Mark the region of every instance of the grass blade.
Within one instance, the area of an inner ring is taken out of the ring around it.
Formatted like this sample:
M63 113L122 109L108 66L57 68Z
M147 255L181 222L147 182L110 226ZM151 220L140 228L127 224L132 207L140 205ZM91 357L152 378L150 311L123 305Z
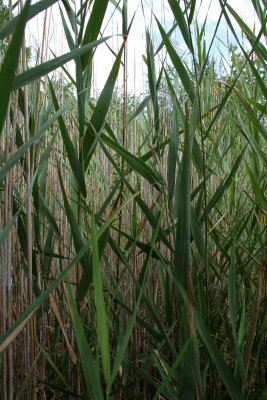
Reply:
M39 130L37 134L31 138L28 142L21 146L13 156L11 156L5 164L0 170L0 181L3 179L10 170L20 159L27 150L31 147L33 143L37 143L48 129L58 118L60 116L66 111L72 102L74 100L70 100L55 113L53 115Z
M232 182L233 177L235 176L243 158L246 147L245 147L241 153L237 158L234 164L230 173L224 181L218 188L210 201L207 206L206 211L207 217L211 211L221 198L227 189L228 189ZM205 219L205 215L204 212L200 218L201 223Z
M99 372L96 364L93 359L91 349L87 341L83 326L81 321L73 295L71 290L68 285L68 291L74 323L75 332L81 359L82 368L85 380L88 396L93 400L103 400L104 398L100 383Z
M119 71L122 53L123 53L124 44L123 44L118 55L110 73L104 88L102 91L95 109L91 118L90 124L87 129L84 136L83 142L84 166L84 170L86 171L93 153L93 151L96 145L96 134L99 134L101 129L104 125L106 116L109 108L113 93L115 84Z
M191 53L193 53L193 49L192 44L190 33L183 13L178 1L176 0L168 0L170 6L173 12L173 14L180 29L186 44ZM194 10L195 4L192 4L191 9L194 14ZM193 15L190 15L192 22ZM192 2L196 4L196 1Z
M80 189L83 196L86 197L86 186L83 171L75 150L69 135L65 124L62 116L59 116L58 121L62 137L66 150L71 167L78 186ZM49 85L55 109L55 111L59 111L59 106L53 86L49 79Z
M63 65L69 61L78 57L94 48L109 39L109 37L105 37L107 38L100 39L94 42L88 44L80 48L78 48L52 60L45 62L18 75L14 80L13 86L13 90L16 90L36 80Z
M73 211L72 210L67 197L64 185L60 168L59 162L57 166L60 185L63 197L65 211L67 216L68 221L70 225L75 249L77 253L84 247L84 243L81 232ZM83 284L88 288L92 280L92 270L91 259L89 254L82 256L80 261L83 271Z
M0 90L1 96L0 119L0 136L2 131L7 111L10 94L11 92L16 70L18 65L19 56L24 34L24 30L29 12L30 4L30 0L27 0L23 9L18 19L13 37L11 42L8 47L0 73Z
M208 351L210 356L214 363L223 381L227 388L229 394L232 400L241 400L245 398L242 393L237 384L229 367L225 362L219 350L216 345L215 345L211 336L204 324L204 322L198 317L195 311L195 321L197 329L204 344Z
M115 362L113 368L110 383L108 387L109 390L113 382L117 375L120 366L121 366L124 355L134 326L138 310L140 306L141 301L147 278L148 270L149 263L158 233L158 229L160 225L163 214L164 208L163 208L159 217L157 227L153 233L153 236L151 242L151 249L143 267L142 275L142 279L140 288L138 291L138 296L135 308L129 322L121 344L118 350Z
M96 309L96 313L98 332L98 337L100 349L102 354L102 358L103 368L106 384L109 385L110 377L110 362L109 339L109 332L106 319L105 303L102 284L101 267L100 263L98 246L95 221L94 214L92 214L92 253L93 275L93 280L95 293Z
M96 40L98 35L99 35L100 30L106 11L106 10L109 0L95 0L94 3L93 8L91 12L89 20L87 24L85 32L83 41L83 45L86 45L91 42ZM85 70L86 67L90 59L92 52L93 51L91 51L86 54L83 54L81 58L82 69Z
M157 23L162 37L167 50L174 66L176 71L178 74L183 84L184 88L188 95L190 100L193 102L194 98L194 89L193 84L180 57L178 55L170 41L166 33L157 18L156 19Z
M60 0L42 0L31 6L30 6L28 14L26 19L26 23L28 21L57 2ZM20 17L21 16L15 16L0 32L0 40L1 40L5 39L8 35L12 34L15 29L17 24Z
M152 101L154 113L154 123L156 135L156 137L158 137L160 128L158 99L157 90L156 86L157 86L156 72L155 67L155 63L153 51L153 47L151 39L148 30L146 32L146 39L147 55L148 77L150 93Z

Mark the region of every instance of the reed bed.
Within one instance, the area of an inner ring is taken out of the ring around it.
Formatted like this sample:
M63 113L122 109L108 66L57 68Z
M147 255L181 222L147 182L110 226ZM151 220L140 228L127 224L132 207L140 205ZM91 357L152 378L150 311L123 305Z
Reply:
M130 76L129 55L130 37L135 15L129 15L127 1L90 0L39 0L13 3L9 0L9 10L1 4L0 38L1 42L0 106L0 196L1 334L0 343L1 399L185 399L266 399L266 286L266 102L266 5L264 1L252 0L257 24L251 28L225 0L219 0L220 13L211 41L207 43L205 37L209 15L203 26L198 23L199 4L195 1L162 0L160 7L140 1L139 8L144 11L145 39L145 53L142 60L134 60L137 66L143 61L144 89L142 95L129 91L129 79L135 82L136 76ZM35 66L29 60L29 50L24 35L26 23L44 15L43 34ZM51 24L51 7L59 7L62 30L68 49L57 56L48 52ZM101 92L96 94L95 74L97 49L107 45L114 61ZM232 39L224 44L227 52L221 52L221 69L212 55L219 29L225 23ZM112 18L121 21L121 30L110 37L105 33L106 21L112 25ZM165 25L166 8L172 16L172 27ZM69 71L67 64L71 59L75 68Z

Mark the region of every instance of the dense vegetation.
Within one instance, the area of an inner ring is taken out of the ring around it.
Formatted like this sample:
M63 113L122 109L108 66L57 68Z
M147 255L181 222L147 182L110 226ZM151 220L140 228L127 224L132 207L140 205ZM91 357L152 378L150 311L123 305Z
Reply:
M266 399L266 341L267 317L264 310L266 267L266 46L266 1L252 0L260 30L251 29L225 0L220 0L221 13L211 43L205 43L205 25L199 26L196 19L196 1L166 0L173 14L174 27L169 31L164 28L159 15L151 15L162 40L159 48L152 40L151 32L146 30L146 48L147 92L143 99L127 93L127 40L131 27L127 14L127 1L83 0L75 4L70 0L40 0L32 5L27 0L21 10L17 2L13 8L14 18L9 22L1 23L8 18L2 3L0 39L5 47L0 74L0 202L1 336L0 340L2 387L1 399L186 399ZM44 39L35 66L29 66L23 34L26 22L55 3L59 5L69 52L48 61L44 60ZM122 18L121 46L102 92L96 98L92 97L94 50L109 40L101 35L104 17L110 6ZM225 20L234 41L228 48L229 66L220 72L211 54L221 22ZM174 32L179 32L187 49L186 55L181 55L173 41ZM121 68L124 76L123 90L119 92L115 84ZM73 77L64 66L70 59L75 61L76 72ZM161 51L168 55L158 71L156 60ZM237 24L246 40L242 41L236 30Z

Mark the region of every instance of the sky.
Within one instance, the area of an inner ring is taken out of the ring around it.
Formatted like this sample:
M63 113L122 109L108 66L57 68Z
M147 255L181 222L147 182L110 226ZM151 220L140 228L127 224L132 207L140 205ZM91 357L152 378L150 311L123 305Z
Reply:
M173 23L173 16L167 0L128 0L128 23L135 16L128 39L127 52L127 61L128 91L137 94L143 93L147 74L146 67L142 57L146 52L145 30L148 29L156 46L160 43L161 37L153 17L153 13L158 17L166 30L170 29ZM59 3L51 7L47 15L46 30L47 34L46 49L51 49L58 56L70 50L65 39L59 11ZM196 13L199 26L203 24L207 15L207 20L205 37L207 44L211 41L221 10L219 0L197 0ZM104 85L114 61L114 57L106 45L102 44L97 48L94 68L95 90L100 93ZM103 36L113 35L108 44L116 53L122 44L121 29L121 15L110 3L102 28ZM229 3L252 30L254 25L257 33L259 25L251 0L228 0ZM31 45L36 51L42 42L44 19L44 13L41 13L27 24L26 35L27 45ZM222 19L218 33L218 39L212 53L218 60L220 52L227 55L227 49L223 43L227 44L227 26L225 20ZM177 32L171 38L181 53L186 52L186 48L182 36ZM161 52L156 61L157 66L166 57L166 53ZM74 62L69 62L68 67L74 76ZM238 24L233 20L234 28L239 32ZM118 85L120 88L122 81L122 72L119 78ZM196 24L192 24L194 33ZM47 56L51 58L51 53L47 52ZM231 41L231 36L228 31L228 37ZM79 5L80 0L76 0Z

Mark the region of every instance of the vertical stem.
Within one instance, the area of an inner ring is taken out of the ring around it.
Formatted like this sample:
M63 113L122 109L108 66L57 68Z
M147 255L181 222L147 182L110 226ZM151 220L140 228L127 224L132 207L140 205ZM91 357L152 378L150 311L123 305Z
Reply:
M27 258L28 280L28 304L30 305L33 300L33 287L32 264L32 249L33 245L32 230L32 199L30 195L29 195L26 202L26 214L27 236ZM27 343L28 357L28 369L30 369L34 361L34 317L32 317L29 322L27 329L28 333ZM25 142L29 141L29 117L28 108L29 104L28 97L28 88L26 85L24 88L24 109L25 117L24 115L25 135ZM30 148L26 153L26 181L27 191L29 190L31 182ZM31 389L36 387L36 381L35 368L33 368L32 375L33 381L29 383L28 390L28 396L33 399L36 399L36 391ZM26 69L26 48L25 37L22 44L22 62L24 72ZM23 7L22 0L21 2L21 8Z
M7 299L8 321L8 328L10 328L12 324L12 301L11 282L12 276L11 272L12 258L12 231L10 230L7 236ZM8 360L9 382L9 399L12 400L13 399L14 385L14 378L13 355L13 347L11 343L8 350ZM12 217L13 199L13 188L12 184L13 180L13 171L12 169L8 175L9 179L7 191L8 191L7 208L7 218L9 222ZM18 93L16 90L14 104L14 109L12 125L11 145L10 152L10 156L12 156L14 152L15 146L15 140L17 117ZM9 132L9 128L7 125L7 132ZM9 114L9 107L8 112Z
M3 246L2 261L2 333L5 333L6 329L11 326L12 321L11 320L11 231L9 231ZM12 345L10 345L8 351L3 354L3 358L2 375L3 379L2 386L2 395L4 400L13 398L13 370ZM6 225L9 221L12 215L10 208L11 204L10 193L11 181L11 172L5 176L4 191L4 224ZM9 157L10 139L10 121L9 117L10 107L10 99L9 101L6 118L6 129L5 152L5 161L7 161ZM9 0L9 21L12 16L12 5ZM9 41L12 39L9 35Z
M7 272L7 301L8 323L8 328L11 327L12 323L11 299L11 244L12 234L11 229L8 233L6 241L7 249L7 262L6 266ZM13 398L13 359L12 355L13 349L12 343L8 349L8 370L9 378L8 383L9 381L8 388L9 386L8 395L9 399L12 400ZM8 194L7 203L7 221L8 223L12 216L11 199L11 193L12 189L11 172L8 177L7 194ZM9 126L7 131L9 135Z
M203 172L204 194L204 205L205 219L204 223L205 229L205 253L204 266L206 277L205 281L206 287L206 296L208 316L209 316L209 301L208 268L208 230L207 211L206 213L207 207L207 187L206 164L206 158L204 142L203 124L202 117L202 106L201 102L202 96L202 91L201 89L202 81L199 82L198 70L197 68L196 57L193 51L193 64L194 68L195 82L197 89L198 104L199 110L199 115L201 139L201 147L203 167ZM189 22L188 9L186 14L187 20L190 36L190 40L193 48L193 44L191 30ZM209 328L209 317L208 318L207 323Z
M40 338L40 342L43 347L45 346L45 337L46 315L42 306L41 326L39 326ZM36 102L35 119L34 136L37 132L39 112L40 97L40 93L41 79L39 79L38 84L37 97ZM41 64L44 58L44 53L46 33L47 14L47 10L46 8L44 19L43 32L41 52L40 59ZM39 372L40 378L43 382L45 379L45 371L46 359L43 353L40 356L40 361ZM37 275L38 285L41 290L45 290L44 283L41 278L41 263L37 263ZM44 261L44 245L45 235L44 230L42 235L40 231L40 239L42 251L42 258ZM40 398L45 400L44 384L40 382ZM39 141L36 157L36 165L38 165L38 160L40 156L40 143ZM34 156L32 159L32 176L34 171ZM45 219L43 219L43 224L45 223Z
M123 103L123 124L122 139L122 143L123 147L127 146L127 44L126 40L128 21L127 4L127 0L124 0L123 5L123 32L125 44L124 51L124 58L123 81L123 98L124 96ZM119 217L119 229L118 246L120 246L121 237L120 233L122 224L122 215L120 212ZM122 204L123 198L123 182L122 180L120 190L120 205ZM117 283L120 275L119 265L120 263L118 258L117 269ZM124 162L122 157L121 166L121 172L123 176Z
M13 118L12 125L11 148L10 153L11 157L14 153L15 149L15 140L17 121L18 92L17 90L15 93ZM11 305L12 305L11 281L12 277L11 272L11 267L8 273L8 327L11 327L12 323L12 309ZM9 221L12 217L13 203L13 170L11 170L10 173L9 197L9 202L8 206L9 208L8 213L9 211ZM9 373L10 381L12 381L12 386L14 386L14 380L15 376L13 376L14 373L12 353L12 349L10 345L9 352L10 350L9 361L9 367L10 371ZM11 254L13 254L13 259L19 258L19 255L16 255L14 249L12 253L12 234L10 230L10 244L9 242L10 260L12 266ZM13 387L10 395L10 399L13 399ZM14 292L13 297L16 295ZM13 250L14 248L14 242L13 244ZM13 264L17 264L13 261Z
M8 329L12 324L11 299L11 240L12 238L11 233L11 229L7 236L7 266L6 264L7 272L7 301L8 323ZM14 392L13 383L13 357L12 355L13 351L13 347L11 344L8 350L8 375L9 373L8 380L9 384L8 396L9 400L13 400L13 390ZM12 174L11 171L8 175L8 180L7 191L8 195L7 202L7 223L11 219L12 215L12 204L11 200L12 188ZM10 101L7 113L7 139L8 145L6 148L9 153L9 131L10 125L9 121ZM9 21L12 17L12 4L11 0L9 0ZM12 143L13 141L13 135L12 137Z
M7 237L3 244L2 257L2 333L6 333L7 323L7 313L8 315L7 306L8 308L7 299L7 292L8 258L8 239ZM3 400L7 400L8 386L7 384L8 380L8 374L7 353L4 351L3 358L2 375L3 379L2 392ZM4 225L8 224L8 193L9 175L7 174L5 178L4 191ZM9 154L9 118L6 118L6 131L5 154L5 160L7 161ZM8 108L7 114L9 111L9 105Z

